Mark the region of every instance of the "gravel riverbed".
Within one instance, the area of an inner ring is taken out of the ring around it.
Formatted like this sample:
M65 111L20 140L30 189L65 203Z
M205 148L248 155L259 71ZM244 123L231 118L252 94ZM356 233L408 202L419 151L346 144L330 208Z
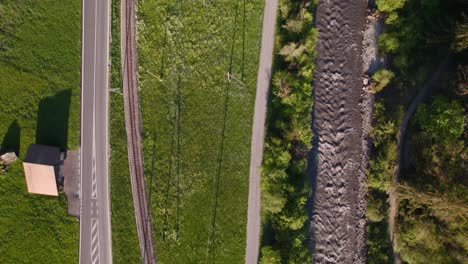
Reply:
M370 120L370 109L371 101L369 93L363 82L363 32L365 32L367 0L344 1L337 0L319 1L316 16L316 23L319 31L317 43L317 50L313 117L314 143L311 171L312 191L312 204L310 221L312 249L315 263L366 263L365 242L365 193L364 186L365 176L364 172L367 165L368 139L368 124Z

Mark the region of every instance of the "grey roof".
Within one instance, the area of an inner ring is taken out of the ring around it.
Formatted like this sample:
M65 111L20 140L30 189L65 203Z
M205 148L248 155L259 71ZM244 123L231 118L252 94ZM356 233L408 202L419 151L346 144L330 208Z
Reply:
M29 146L24 162L37 164L48 165L56 165L60 155L60 149L57 147L50 146L37 144L33 144Z
M80 186L79 188L80 174L79 151L71 151L67 151L67 156L61 168L61 174L64 179L64 191L67 197L68 207L68 215L71 216L79 217L80 213Z

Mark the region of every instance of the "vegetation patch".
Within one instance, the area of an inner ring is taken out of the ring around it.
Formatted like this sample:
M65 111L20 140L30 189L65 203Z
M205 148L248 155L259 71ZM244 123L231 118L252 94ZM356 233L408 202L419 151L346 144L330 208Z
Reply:
M403 156L399 183L396 187L398 195L399 207L396 226L397 249L405 263L465 263L468 246L460 238L460 233L466 233L468 226L466 215L468 206L467 202L466 163L467 158L465 124L466 98L462 97L466 88L466 74L457 75L455 70L467 64L466 14L463 1L421 0L377 0L376 4L386 19L386 29L379 39L379 49L391 59L391 72L374 76L374 80L388 80L388 87L377 94L372 133L374 151L368 174L369 200L367 214L369 222L368 229L368 258L370 263L393 263L392 252L388 239L388 231L383 232L380 228L387 228L388 209L380 210L386 206L397 156L396 135L406 107L416 92L430 77L433 70L448 52L458 52L455 59L449 64L441 80L436 83L432 98L426 103L421 105L410 123L403 146Z
M25 156L28 146L34 143L54 145L64 150L77 148L79 143L80 87L80 3L76 1L11 1L0 2L0 144L3 150L14 150L19 156L19 160L12 164L7 173L0 176L0 263L78 263L78 232L79 226L76 218L68 217L66 199L64 193L57 197L47 197L28 193L21 161Z
M308 232L306 222L308 218L305 204L310 195L310 187L307 174L308 160L311 149L312 138L311 121L312 97L312 82L314 71L315 45L316 30L313 26L313 14L316 4L309 1L280 1L278 23L278 30L276 40L277 54L275 58L275 70L272 80L272 93L268 116L268 129L264 154L261 185L262 193L262 217L263 233L260 263L309 263L313 260L307 244L307 236Z
M229 0L215 1L165 1L140 1L138 12L139 79L146 180L158 258L161 263L211 263L215 262L240 263L244 261L246 231L250 143L261 35L263 1Z

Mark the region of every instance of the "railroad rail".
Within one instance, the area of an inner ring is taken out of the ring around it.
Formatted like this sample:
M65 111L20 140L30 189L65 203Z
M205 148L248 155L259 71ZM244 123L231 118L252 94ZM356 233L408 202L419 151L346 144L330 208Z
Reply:
M125 122L127 138L128 154L132 191L139 242L142 262L144 264L155 264L156 262L154 242L152 232L150 212L148 205L144 174L141 138L141 125L139 106L137 71L137 56L135 30L136 28L136 15L135 10L136 4L135 0L121 0L121 50L124 106L125 114Z

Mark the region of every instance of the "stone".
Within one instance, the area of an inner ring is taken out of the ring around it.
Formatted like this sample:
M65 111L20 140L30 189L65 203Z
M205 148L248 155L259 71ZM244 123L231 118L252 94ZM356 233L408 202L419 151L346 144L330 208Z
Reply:
M13 152L8 152L0 156L0 161L5 165L9 165L17 160L17 157L15 153Z
M363 85L366 86L369 84L369 79L368 78L364 78L363 81Z

